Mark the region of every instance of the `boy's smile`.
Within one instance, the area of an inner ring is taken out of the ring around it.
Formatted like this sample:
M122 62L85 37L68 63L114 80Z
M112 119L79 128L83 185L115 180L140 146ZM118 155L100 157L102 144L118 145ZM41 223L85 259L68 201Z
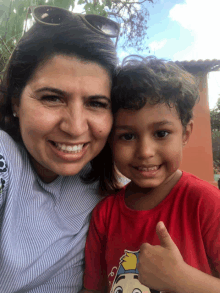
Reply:
M179 167L182 157L182 151L183 147L187 142L192 129L192 121L187 125L185 131L175 107L171 108L164 104L159 104L153 105L147 104L138 111L120 109L116 114L112 139L113 141L112 145L113 149L114 159L117 167L122 174L127 177L138 187L146 189L157 189L169 182L175 181L173 185L176 183L176 173Z

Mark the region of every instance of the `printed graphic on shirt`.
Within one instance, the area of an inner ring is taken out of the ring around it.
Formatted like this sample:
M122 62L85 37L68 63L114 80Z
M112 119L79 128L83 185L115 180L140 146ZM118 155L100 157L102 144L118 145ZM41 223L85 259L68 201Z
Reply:
M119 266L112 285L110 293L159 293L159 291L154 290L147 287L141 284L138 279L138 274L139 274L137 269L138 257L139 251L131 251L125 250L124 252L125 254L121 257L119 262ZM111 277L113 272L115 268L116 267L112 268L112 272L110 273Z
M7 171L7 165L3 156L1 154L0 156L0 174ZM0 176L0 195L2 195L3 189L5 184L5 180Z
M0 156L0 174L2 172L6 172L7 170L7 165L3 156L1 154Z
M5 182L5 179L4 181L1 177L0 180L0 196L2 194Z

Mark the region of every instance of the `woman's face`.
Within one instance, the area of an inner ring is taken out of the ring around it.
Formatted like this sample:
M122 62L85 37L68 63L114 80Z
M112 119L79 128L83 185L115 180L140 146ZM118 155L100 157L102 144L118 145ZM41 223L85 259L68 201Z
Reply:
M96 63L81 61L75 57L70 57L57 55L38 68L31 79L25 87L21 95L19 106L14 106L14 110L17 114L19 120L21 136L26 147L32 158L33 163L38 174L45 182L51 182L59 175L68 176L77 174L85 165L100 153L104 146L112 126L111 102L110 98L111 84L110 78L106 70Z

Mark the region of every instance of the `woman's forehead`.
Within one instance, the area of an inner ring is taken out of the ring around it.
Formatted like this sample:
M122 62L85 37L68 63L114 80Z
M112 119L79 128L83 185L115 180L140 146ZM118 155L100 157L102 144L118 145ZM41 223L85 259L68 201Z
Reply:
M45 64L38 68L33 76L29 81L22 92L31 93L31 92L35 93L42 92L42 91L46 92L46 89L53 89L57 91L62 92L64 96L79 96L83 97L96 96L105 96L110 99L111 82L108 74L104 68L97 64L92 62L87 62L79 60L75 57L60 56L56 56L49 60Z

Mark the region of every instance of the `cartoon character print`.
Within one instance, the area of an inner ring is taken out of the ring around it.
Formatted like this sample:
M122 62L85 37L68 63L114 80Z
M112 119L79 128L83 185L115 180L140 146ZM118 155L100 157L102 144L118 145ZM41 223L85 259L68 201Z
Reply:
M159 291L151 289L141 284L138 279L138 274L139 274L137 269L138 257L139 251L132 251L124 250L125 254L120 258L119 266L114 280L112 286L110 293L159 293Z
M7 166L7 165L3 156L1 154L0 157L0 174L2 172L6 172L8 167Z
M4 158L1 154L0 156L0 174L7 171L8 168ZM3 189L5 185L5 181L4 179L0 177L0 196L2 193Z
M1 177L0 180L0 194L1 196L5 183L5 179L4 181Z

